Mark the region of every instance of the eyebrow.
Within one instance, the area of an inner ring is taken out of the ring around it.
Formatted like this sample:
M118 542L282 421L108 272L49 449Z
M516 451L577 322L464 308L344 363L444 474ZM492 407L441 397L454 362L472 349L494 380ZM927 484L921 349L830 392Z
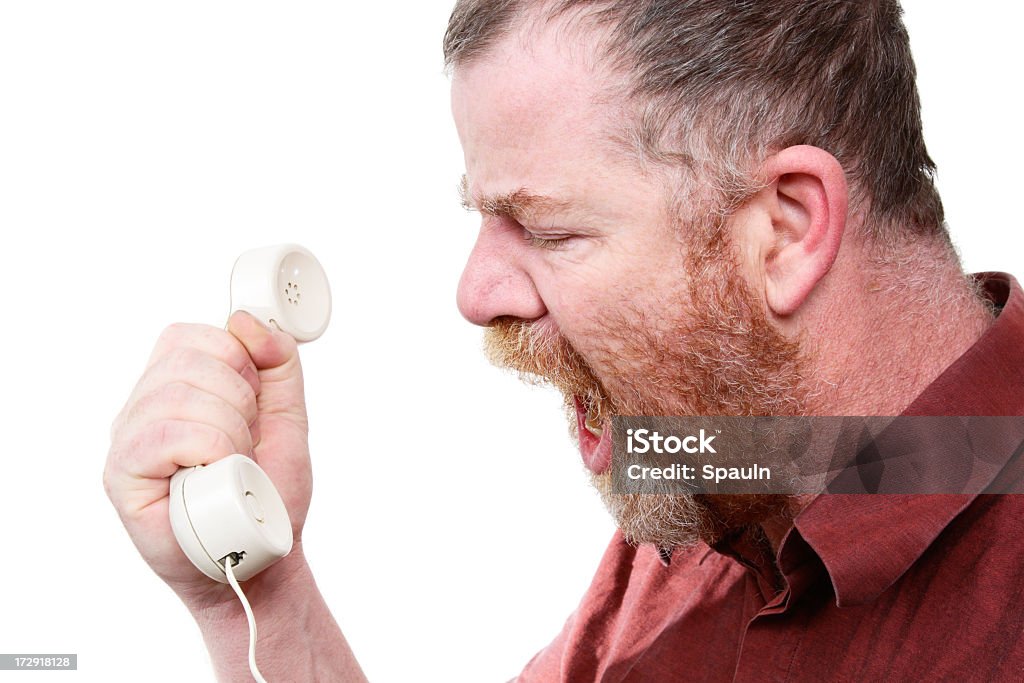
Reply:
M535 219L539 216L566 210L572 206L569 202L534 193L524 187L508 193L473 198L469 193L467 176L463 175L460 181L459 194L463 207L469 210L478 210L483 214L499 217L507 217L519 223L525 223Z

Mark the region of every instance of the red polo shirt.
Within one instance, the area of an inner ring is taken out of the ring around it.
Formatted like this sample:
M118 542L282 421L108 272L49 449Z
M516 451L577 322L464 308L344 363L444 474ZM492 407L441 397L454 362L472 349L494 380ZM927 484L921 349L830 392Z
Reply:
M631 547L616 533L584 598L557 638L528 664L520 681L873 681L877 680L1024 681L1024 495L821 495L802 510L774 559L747 533L711 548L704 544L676 551L667 567L652 546ZM1024 416L1024 292L1012 276L984 274L985 290L1002 312L981 339L939 377L908 408L905 415ZM1019 463L1010 464L1001 476L1020 476Z

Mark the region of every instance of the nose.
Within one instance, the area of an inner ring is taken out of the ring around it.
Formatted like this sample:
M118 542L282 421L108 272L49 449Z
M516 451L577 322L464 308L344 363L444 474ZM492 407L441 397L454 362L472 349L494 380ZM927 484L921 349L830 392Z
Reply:
M520 265L522 245L516 244L498 231L483 227L465 267L459 283L457 301L460 312L467 320L477 325L486 326L498 317L509 316L527 320L539 319L547 310L530 275Z

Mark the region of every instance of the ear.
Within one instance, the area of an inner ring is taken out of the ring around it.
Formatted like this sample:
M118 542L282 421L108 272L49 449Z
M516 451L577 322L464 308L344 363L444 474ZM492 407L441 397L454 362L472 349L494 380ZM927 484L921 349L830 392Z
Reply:
M840 247L846 223L848 200L847 184L842 167L832 155L819 148L808 146L795 146L783 150L766 160L761 170L767 186L757 199L771 223L771 229L765 237L769 240L762 252L763 281L767 305L777 316L789 316L797 311L834 263Z

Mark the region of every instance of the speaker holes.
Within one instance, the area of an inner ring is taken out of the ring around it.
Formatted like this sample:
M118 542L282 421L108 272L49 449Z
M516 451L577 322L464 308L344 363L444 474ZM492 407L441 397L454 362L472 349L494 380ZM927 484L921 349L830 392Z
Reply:
M296 306L298 305L301 298L301 294L299 291L299 283L288 282L284 292L289 303Z

